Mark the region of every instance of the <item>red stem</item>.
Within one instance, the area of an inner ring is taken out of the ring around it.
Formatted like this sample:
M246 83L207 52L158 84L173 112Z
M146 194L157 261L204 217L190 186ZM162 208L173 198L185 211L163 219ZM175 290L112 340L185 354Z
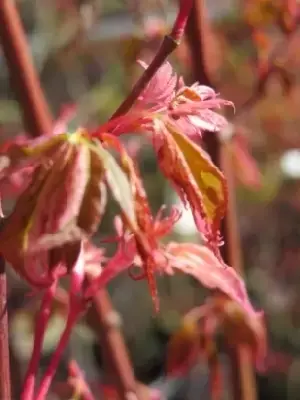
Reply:
M72 329L83 310L83 303L76 297L81 293L85 275L85 259L83 253L83 246L81 242L81 248L76 261L72 268L69 292L70 292L69 299L70 297L67 320L65 329L61 337L57 347L52 357L49 365L43 378L36 397L37 400L43 400L47 394L63 352L67 345L72 331ZM51 292L45 300L47 306L51 305L51 302L55 295L55 290ZM47 320L49 318L50 310L41 316Z
M180 3L179 13L178 14L171 33L171 37L176 41L179 41L182 37L184 33L188 19L189 16L191 11L194 0L181 0Z
M162 43L150 65L144 72L134 86L131 92L118 108L111 118L112 119L128 112L139 96L152 78L167 58L176 48L179 44L184 32L190 11L194 0L181 0L178 13L170 35L165 36Z
M174 51L178 44L171 36L165 36L161 45L156 54L154 58L148 67L141 76L134 86L132 90L115 112L110 119L113 119L127 113L145 88L154 75L164 62L169 55Z
M34 346L30 361L24 381L22 391L21 400L30 400L33 398L35 383L35 378L37 374L38 370L40 357L43 344L43 341L48 322L51 314L51 309L57 286L57 281L55 281L49 289L47 289L42 301L39 312L36 319L35 327L34 342Z
M134 394L138 400L146 399L145 397L138 389L135 379L132 366L129 357L124 340L120 332L119 317L113 308L108 295L106 291L102 289L93 296L93 306L88 310L87 317L88 322L95 332L99 335L101 348L108 367L109 367L115 380L116 387L120 400L127 400ZM91 275L89 278L90 282L94 279Z
M204 135L204 143L215 164L219 166L223 171L227 179L229 200L227 215L223 223L222 232L225 244L222 248L224 260L242 274L242 266L240 241L237 223L237 219L235 201L235 191L233 173L230 155L226 151L219 141L218 136L209 133ZM192 54L194 77L200 83L212 87L213 85L207 70L207 55L205 39L206 39L206 22L204 14L204 5L203 0L195 0L188 24L187 29L187 36ZM256 400L256 385L251 361L248 354L241 349L235 349L231 354L232 383L233 395L233 400Z
M70 306L70 311L67 320L65 329L61 337L57 347L53 355L50 363L40 384L37 395L35 396L35 400L44 400L46 397L50 386L57 369L59 363L62 355L69 341L70 336L73 328L79 317L81 309L73 310Z
M75 360L71 360L68 368L70 377L75 378L75 380L79 382L78 383L80 387L80 395L82 399L83 400L95 400L95 399L88 386L88 385L85 380L84 375L81 370L79 366Z
M11 388L10 369L9 350L8 327L7 304L7 286L5 268L5 261L1 255L0 258L0 314L0 378L0 399L11 400Z
M2 0L0 7L0 38L11 78L11 83L21 105L25 127L32 136L36 136L51 132L52 124L51 116L45 99L34 67L31 61L30 54L27 44L26 38L18 12L15 5L15 1L9 0Z

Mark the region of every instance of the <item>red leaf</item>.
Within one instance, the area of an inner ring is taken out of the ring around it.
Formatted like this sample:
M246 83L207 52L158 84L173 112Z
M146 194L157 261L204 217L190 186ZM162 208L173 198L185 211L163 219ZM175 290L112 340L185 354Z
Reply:
M159 165L164 174L174 186L183 202L189 204L191 208L196 226L210 247L218 254L220 222L225 213L227 205L227 188L225 179L222 173L212 162L207 153L183 134L170 125L166 128L162 122L161 124L157 124L157 129L154 135L154 146L157 152Z
M165 62L156 73L138 99L137 106L142 108L146 108L150 106L153 106L158 108L166 105L171 102L175 95L175 90L177 82L177 75L173 71L172 66L167 62ZM148 69L148 65L144 61L139 61L139 63L144 69Z
M177 270L192 276L204 286L210 289L217 289L219 290L235 301L250 315L254 315L258 314L254 310L249 300L244 282L235 271L232 267L225 266L207 247L191 243L185 243L179 244L172 242L166 246L166 251L169 261L167 273L171 273Z

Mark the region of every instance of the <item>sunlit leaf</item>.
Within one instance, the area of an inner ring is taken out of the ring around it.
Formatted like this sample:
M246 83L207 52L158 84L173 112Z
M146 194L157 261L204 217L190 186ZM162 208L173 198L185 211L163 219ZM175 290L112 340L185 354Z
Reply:
M193 142L182 133L174 129L170 129L170 131L185 159L187 163L193 178L201 191L203 198L203 208L204 206L206 216L211 224L218 229L221 220L225 214L227 203L227 191L226 182L224 176L219 169L215 166L206 152L199 146Z
M97 142L96 144L90 147L102 160L105 171L105 175L107 183L110 189L115 200L118 204L123 212L135 226L135 216L134 201L132 192L130 184L126 175L111 154L101 146L100 142Z
M204 286L210 289L217 289L219 290L235 301L249 314L256 314L249 300L245 285L242 279L232 267L226 266L214 255L212 251L205 246L203 246L191 243L183 243L179 244L171 242L167 245L166 249L171 259L170 263L170 267L174 270L180 271L193 277L197 280Z
M145 89L140 96L137 105L145 107L153 105L160 106L166 104L172 100L175 95L175 90L177 82L177 75L173 71L171 64L167 62L165 62L150 81ZM144 61L139 61L139 63L144 69L148 69L148 65Z

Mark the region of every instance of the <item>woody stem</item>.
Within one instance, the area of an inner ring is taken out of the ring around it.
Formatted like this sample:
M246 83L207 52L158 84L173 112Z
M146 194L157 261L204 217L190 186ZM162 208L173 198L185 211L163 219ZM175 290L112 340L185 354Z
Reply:
M230 156L220 142L217 135L213 135L209 133L204 135L204 143L214 163L222 169L227 179L229 199L227 212L222 229L222 234L225 243L222 249L224 260L241 274L243 274L240 241L237 224L237 219L235 203L235 191L233 173ZM187 37L192 55L193 71L193 78L202 84L212 87L213 85L211 79L207 70L208 54L205 41L208 35L206 21L204 13L204 0L195 0L194 4L187 27ZM253 369L250 359L249 354L239 347L230 351L232 378L233 400L256 400L256 387Z
M7 303L7 288L5 268L5 261L0 254L0 318L0 398L10 400L11 398L11 387L10 370L9 351L8 328Z
M51 115L44 97L37 74L31 60L30 54L19 14L14 1L10 0L2 0L0 7L0 38L3 50L9 70L10 78L11 83L21 107L25 127L33 136L37 136L41 134L50 133L52 125Z
M177 48L183 35L191 8L194 0L181 0L177 16L170 35L165 36L161 45L149 66L144 72L134 86L130 93L121 104L112 116L111 119L127 113L131 108L142 92L158 70L166 60L169 55Z

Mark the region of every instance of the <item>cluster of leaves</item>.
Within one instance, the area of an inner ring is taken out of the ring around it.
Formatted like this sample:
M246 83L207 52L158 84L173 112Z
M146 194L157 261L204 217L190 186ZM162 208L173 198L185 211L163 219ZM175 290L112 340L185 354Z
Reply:
M117 116L93 131L80 127L74 132L66 132L61 122L53 129L53 134L34 139L21 138L1 147L0 189L2 197L13 190L17 198L13 211L4 221L0 234L0 253L16 272L35 289L45 291L36 323L33 353L25 379L22 398L40 400L45 398L63 351L73 327L99 289L103 288L120 272L127 270L134 279L147 279L155 308L160 309L154 274L163 273L170 275L178 271L192 276L209 289L215 289L221 292L240 309L243 316L251 321L247 326L255 326L262 317L251 307L243 281L233 269L225 264L221 257L219 248L222 243L219 230L227 205L227 190L224 176L197 142L203 130L214 132L226 127L226 119L212 110L231 103L222 99L210 88L197 83L189 87L174 73L170 64L165 62L148 84L133 106L125 115ZM146 136L153 146L160 169L172 185L186 206L192 210L195 224L203 240L203 245L172 243L164 244L159 240L168 234L181 215L174 207L168 216L164 216L164 206L155 218L151 211L141 177L134 159L130 157L120 137L128 132ZM43 339L49 318L51 306L62 277L69 277L69 305L65 329L35 395L35 381ZM115 218L117 249L112 258L106 258L103 249L94 246L90 241L98 229L105 211L109 193L119 206L119 214ZM133 275L132 266L140 268L141 274ZM262 338L253 328L253 336ZM147 64L140 62L141 66L147 71ZM265 352L257 349L260 357Z

